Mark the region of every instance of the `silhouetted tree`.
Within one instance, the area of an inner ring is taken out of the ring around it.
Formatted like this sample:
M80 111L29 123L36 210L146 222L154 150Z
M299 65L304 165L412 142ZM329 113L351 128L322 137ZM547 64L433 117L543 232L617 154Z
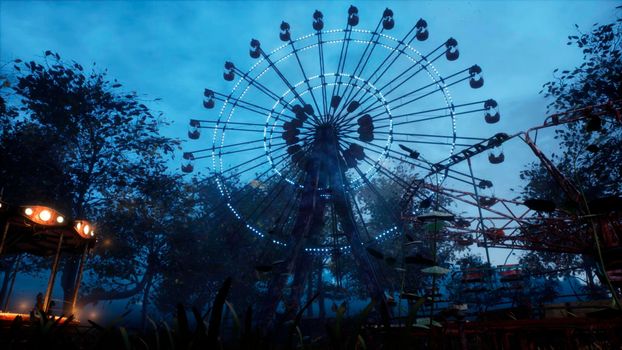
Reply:
M272 231L268 225L261 226L264 221L272 223L275 217L282 214L278 209L262 212L256 225L269 235L262 238L252 233L246 226L245 222L235 217L226 205L226 201L221 194L214 177L192 179L188 181L186 195L194 198L194 206L187 214L187 227L168 236L167 248L163 250L163 266L154 301L160 311L167 313L174 313L178 302L183 301L185 305L192 306L204 312L220 287L225 278L232 276L235 287L230 292L227 299L239 312L252 305L257 312L257 303L265 298L266 286L275 271L257 271L256 265L272 266L273 262L283 258L287 255L270 241L269 237L284 240L283 234ZM248 214L255 212L267 192L272 191L277 184L270 182L255 186L243 183L235 178L227 180L227 187L234 192L236 209L246 218Z
M589 32L582 32L576 24L577 34L569 36L568 45L575 46L583 52L583 61L580 66L567 70L554 70L557 79L544 84L542 92L546 98L551 99L548 109L551 113L622 100L622 19L618 19L613 23L602 25L595 24ZM588 201L604 196L619 195L622 191L622 127L609 121L597 120L598 128L585 122L567 124L555 133L560 145L560 153L553 155L552 159L563 174L574 182ZM523 190L524 198L546 198L555 201L559 207L571 213L577 210L576 204L570 203L553 179L539 163L534 163L521 172L521 178L527 182ZM539 259L543 269L553 270L565 267L580 265L584 266L588 279L588 286L594 287L593 260L574 255L539 252L532 252L526 259Z
M136 92L124 92L120 83L108 77L106 71L97 71L94 66L87 72L78 62L65 63L58 54L46 50L41 62L16 60L13 73L16 81L10 101L18 112L8 116L3 116L0 158L0 186L5 187L5 197L15 203L30 201L44 202L75 218L86 218L97 220L102 210L115 206L147 176L159 173L166 169L165 163L179 141L159 135L159 128L167 123L157 114L153 114ZM65 300L69 300L74 288L77 265L75 257L65 262L61 281Z

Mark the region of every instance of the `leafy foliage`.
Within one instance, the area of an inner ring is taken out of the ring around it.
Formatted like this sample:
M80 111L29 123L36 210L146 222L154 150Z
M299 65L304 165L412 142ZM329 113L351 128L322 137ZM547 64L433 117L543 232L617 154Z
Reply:
M548 107L550 112L557 112L615 101L622 100L622 18L613 23L602 25L595 25L591 31L586 33L581 32L577 26L578 35L569 36L568 45L573 45L582 50L583 56L583 64L571 70L563 70L555 80L544 84L543 95L552 100ZM586 122L579 124L574 123L568 124L567 128L558 131L556 138L560 140L562 153L556 160L562 172L578 183L589 200L599 196L615 194L622 192L622 167L622 132L616 123L599 121L603 126L597 131L591 132ZM536 181L540 172L533 167L522 174L528 181ZM538 192L544 190L544 186L539 186L537 182L530 182L526 187L527 192L532 188ZM596 145L595 152L587 150L590 145Z
M577 35L571 35L567 44L578 48L583 54L583 61L579 67L560 71L555 69L556 79L543 85L542 95L552 101L548 106L549 112L553 113L621 100L622 97L622 19L618 19L613 23L602 25L595 24L590 31L582 32L576 24ZM610 118L607 119L589 118L586 122L566 124L564 128L557 130L555 138L559 141L561 153L553 155L552 160L563 174L575 184L588 202L604 196L620 195L622 190L622 128ZM570 215L577 213L580 204L570 202L561 189L554 180L540 164L534 163L521 172L521 178L526 181L523 191L524 198L544 198L553 200ZM545 252L533 252L524 258L530 261L540 260L539 264L543 269L554 270L558 268L578 265L585 266L587 276L591 279L594 262L588 258L564 254L553 254ZM593 285L593 281L588 281L588 285Z
M159 128L166 123L159 114L153 114L145 104L145 100L135 92L124 92L116 79L109 80L106 71L96 71L94 64L90 72L77 62L64 62L57 53L46 51L41 62L15 60L12 74L15 82L11 87L12 92L4 94L0 127L0 186L5 188L4 198L16 204L39 203L50 205L66 215L76 218L87 218L92 221L104 223L111 208L120 209L128 197L140 200L151 194L144 190L144 181L163 173L168 169L166 163L180 141L159 135ZM78 259L69 259L65 264L62 281L66 301L72 295ZM126 240L127 255L134 255L144 247L144 242ZM123 270L126 265L111 265L122 278L127 277ZM106 234L115 234L104 230L99 233L102 240L106 240ZM140 236L140 232L133 232L126 237ZM144 196L138 198L138 191Z

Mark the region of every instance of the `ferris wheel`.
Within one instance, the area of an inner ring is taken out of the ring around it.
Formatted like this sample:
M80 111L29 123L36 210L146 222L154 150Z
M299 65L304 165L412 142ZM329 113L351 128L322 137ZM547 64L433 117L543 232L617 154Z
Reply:
M460 127L462 119L470 115L468 123L495 124L500 118L497 102L489 97L474 101L454 100L450 90L480 89L484 83L482 69L477 65L460 65L457 39L451 38L429 44L429 24L422 18L399 37L390 36L396 24L392 10L385 9L374 29L359 29L359 10L352 5L344 16L345 27L341 29L326 29L323 13L315 11L310 19L312 32L297 37L288 23L282 22L277 36L283 44L271 50L266 49L258 39L252 39L249 46L250 68L244 69L245 63L225 62L222 78L232 84L227 93L205 88L203 104L210 118L190 120L189 139L199 139L203 133L211 141L207 147L184 153L183 171L191 172L199 159L207 158L222 197L222 202L250 233L283 251L284 261L271 285L282 286L287 280L283 272L293 274L293 285L304 280L309 259L316 255L350 254L355 258L373 297L385 298L368 248L379 241L401 234L400 214L405 203L430 201L425 189L435 189L449 177L469 184L483 181L468 173L452 170L451 164L462 159L464 150L488 151L490 163L502 163L504 155L495 149L504 141L501 134L492 139L460 135ZM362 197L361 193L369 193L385 216L381 223L374 219ZM395 198L388 189L396 189L401 195Z

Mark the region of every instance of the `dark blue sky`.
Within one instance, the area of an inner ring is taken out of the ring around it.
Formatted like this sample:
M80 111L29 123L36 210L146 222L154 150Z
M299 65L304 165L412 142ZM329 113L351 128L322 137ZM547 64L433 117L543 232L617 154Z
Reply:
M252 60L247 54L249 38L258 38L266 48L278 46L278 27L282 20L290 22L294 37L311 32L311 15L316 8L324 12L327 29L343 27L344 17L350 2L332 1L223 2L209 1L170 2L131 1L58 1L54 2L0 1L0 60L4 62L16 58L29 59L39 56L47 49L57 52L66 60L74 60L84 64L94 61L124 83L125 87L153 97L160 97L164 100L152 107L162 110L175 125L165 131L172 136L184 137L188 117L206 115L201 106L201 94L205 86L226 92L228 85L221 80L222 63L231 58L241 67L251 66ZM389 7L395 11L396 29L390 34L397 36L407 30L421 17L428 21L431 34L429 41L440 42L453 35L460 42L461 60L464 65L476 63L483 67L488 91L500 102L504 115L502 127L514 129L533 124L544 112L545 101L537 94L542 84L551 79L553 68L574 66L580 60L580 52L565 45L566 37L575 33L574 22L587 29L595 22L605 22L613 18L613 10L618 2L578 1L501 1L429 2L407 1L364 1L354 4L359 7L362 28L372 28L377 22L384 8ZM470 96L461 96L456 100L468 100Z

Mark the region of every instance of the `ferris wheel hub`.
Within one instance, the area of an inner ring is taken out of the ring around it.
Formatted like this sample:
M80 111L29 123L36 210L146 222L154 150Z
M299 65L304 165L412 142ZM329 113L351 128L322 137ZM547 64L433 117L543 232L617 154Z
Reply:
M315 132L314 139L315 143L328 144L337 144L338 140L339 140L338 135L338 131L336 125L333 123L329 122L327 123L323 123L319 125L315 128Z

